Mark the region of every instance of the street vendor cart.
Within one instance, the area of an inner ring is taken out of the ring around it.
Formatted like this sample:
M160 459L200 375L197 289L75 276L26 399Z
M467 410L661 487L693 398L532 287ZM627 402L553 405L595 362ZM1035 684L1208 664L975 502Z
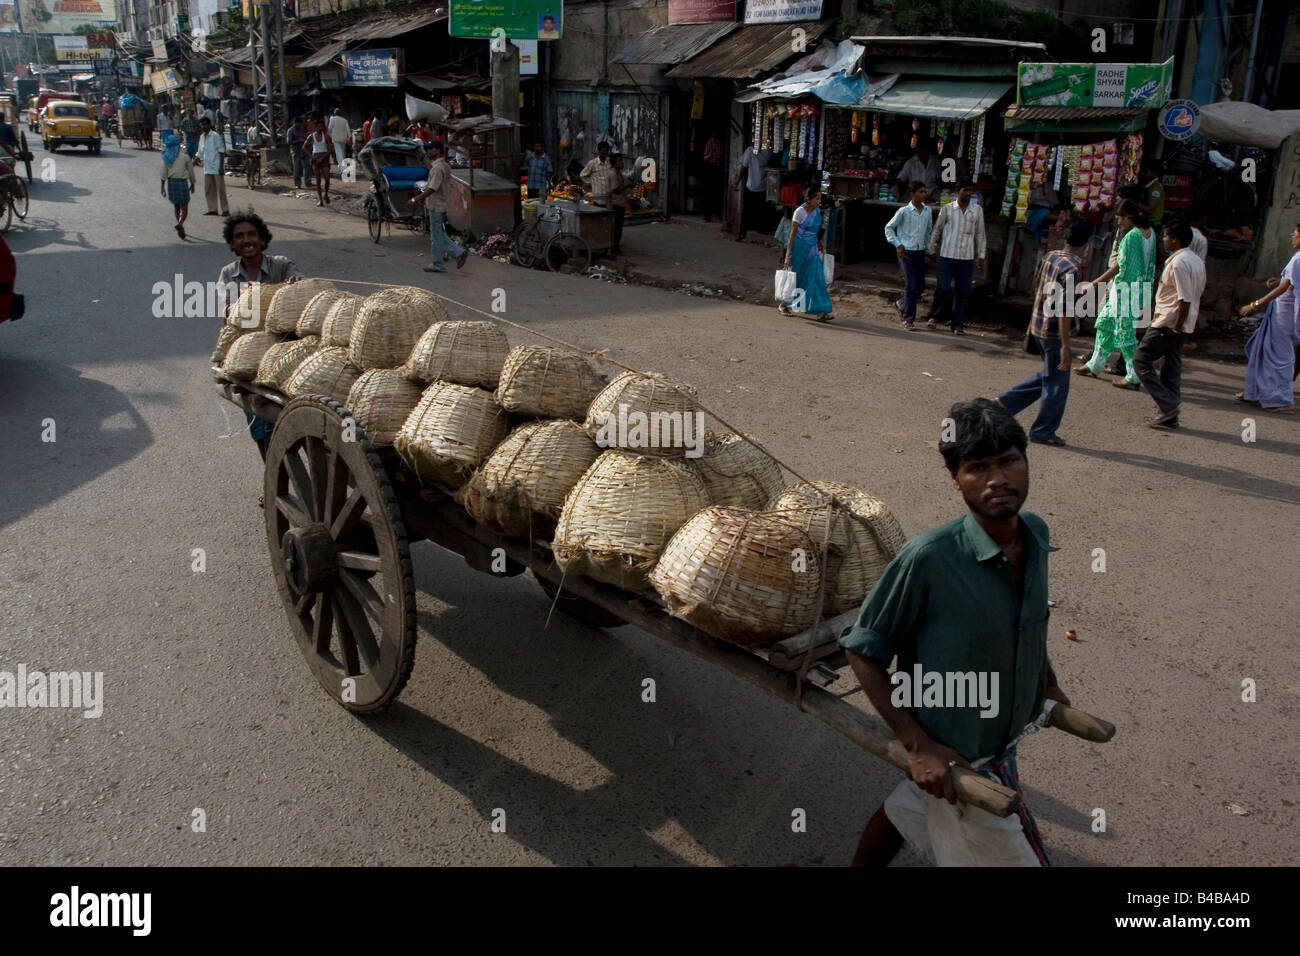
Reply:
M857 611L829 618L799 634L761 647L726 643L672 614L654 590L627 590L558 569L550 541L503 537L471 517L452 488L416 475L391 447L375 447L347 407L319 394L290 398L278 390L230 378L217 366L212 367L219 394L245 411L275 424L265 455L264 522L271 569L296 644L324 691L343 707L360 715L383 710L399 696L413 669L418 627L410 544L424 538L459 556L473 569L501 577L530 573L559 609L595 627L630 624L791 702L863 748L907 771L907 754L883 720L826 689L849 664L836 639ZM1019 795L981 774L956 768L954 780L960 799L1005 817L1015 812ZM1109 740L1115 728L1078 710L1055 704L1025 731L1053 725L1094 742Z

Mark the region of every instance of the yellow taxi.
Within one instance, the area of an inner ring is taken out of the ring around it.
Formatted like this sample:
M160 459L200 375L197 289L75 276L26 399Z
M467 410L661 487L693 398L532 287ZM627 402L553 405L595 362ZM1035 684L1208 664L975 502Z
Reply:
M97 123L86 103L72 100L51 100L40 110L40 130L44 146L50 153L65 145L86 145L91 153L98 154L101 150L101 138Z

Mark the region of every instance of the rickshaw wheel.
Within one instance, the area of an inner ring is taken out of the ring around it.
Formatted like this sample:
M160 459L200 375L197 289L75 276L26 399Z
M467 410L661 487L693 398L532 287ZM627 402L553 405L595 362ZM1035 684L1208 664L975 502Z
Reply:
M368 229L373 242L379 243L382 231L382 222L379 211L377 201L372 197L368 197L366 203L366 210Z
M10 202L14 213L21 219L25 219L29 210L29 195L25 183L15 175L10 185Z
M266 532L273 573L298 648L321 686L343 707L358 714L383 710L395 700L411 675L418 632L412 568L407 536L399 506L384 466L362 429L339 402L320 396L303 396L288 404L278 417L267 451L264 487Z
M591 266L592 256L590 245L581 237L572 233L558 233L548 240L543 251L543 257L550 271L558 272L567 264L572 264L580 271L584 271Z
M13 206L6 196L0 203L0 232L7 232L11 226L13 218Z

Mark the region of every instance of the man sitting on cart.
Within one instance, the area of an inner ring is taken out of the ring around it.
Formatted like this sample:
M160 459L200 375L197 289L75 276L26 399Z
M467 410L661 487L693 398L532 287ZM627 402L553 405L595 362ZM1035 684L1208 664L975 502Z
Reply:
M991 399L954 404L945 423L952 433L939 442L940 453L970 512L963 517L909 540L863 602L857 621L839 639L871 703L905 747L912 777L898 785L865 827L854 864L885 866L905 839L942 866L1047 866L1038 830L1022 800L1018 814L1003 819L977 807L957 805L952 768L972 768L1019 793L1014 738L1041 715L1046 697L1067 705L1047 655L1049 535L1044 520L1021 509L1029 489L1026 434L1012 415ZM886 668L896 656L898 664L892 679Z
M239 258L220 269L218 283L226 295L227 313L237 297L249 283L256 282L267 284L294 282L303 277L293 260L284 256L268 255L265 251L272 238L271 232L259 215L245 212L236 212L224 221L223 237L230 249ZM268 421L246 413L250 433L264 461L273 425Z

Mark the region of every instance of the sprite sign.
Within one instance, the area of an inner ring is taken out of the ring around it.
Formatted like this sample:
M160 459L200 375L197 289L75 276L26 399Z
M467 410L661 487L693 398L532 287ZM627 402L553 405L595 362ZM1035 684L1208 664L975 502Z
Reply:
M1161 64L1061 63L1020 63L1018 68L1017 105L1152 109L1161 107L1169 97L1173 72L1173 57Z
M490 39L496 37L514 39L559 40L562 27L562 0L449 0L449 32L452 36Z

